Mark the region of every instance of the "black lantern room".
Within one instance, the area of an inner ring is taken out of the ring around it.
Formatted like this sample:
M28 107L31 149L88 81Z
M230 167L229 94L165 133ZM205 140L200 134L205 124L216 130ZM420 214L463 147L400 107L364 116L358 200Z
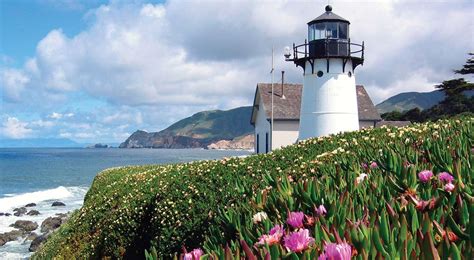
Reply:
M349 28L350 22L343 18L332 12L332 8L329 4L325 9L325 13L319 16L308 23L308 40L305 40L305 43L300 45L293 45L293 59L289 59L291 54L287 54L287 61L294 61L297 66L301 66L304 67L308 59L312 65L315 59L343 58L345 61L351 58L352 62L353 68L363 63L364 44L359 44L351 43L349 35Z

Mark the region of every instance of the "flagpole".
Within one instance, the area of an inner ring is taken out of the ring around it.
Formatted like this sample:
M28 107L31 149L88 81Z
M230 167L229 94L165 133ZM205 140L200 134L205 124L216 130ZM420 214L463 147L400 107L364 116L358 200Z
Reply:
M273 132L274 114L274 73L274 49L272 45L272 60L271 79L271 128L270 141L271 147L270 145L270 150L273 150Z

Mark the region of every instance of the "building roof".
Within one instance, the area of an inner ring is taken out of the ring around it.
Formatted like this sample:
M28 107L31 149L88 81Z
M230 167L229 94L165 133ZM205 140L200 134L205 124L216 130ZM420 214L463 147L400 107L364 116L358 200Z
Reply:
M387 121L383 120L376 123L376 127L380 127L385 125L388 126L402 127L410 125L412 123L409 121Z
M286 83L282 85L281 83L274 83L274 120L299 120L300 116L302 85L300 84L292 84ZM364 121L378 121L382 120L365 89L362 85L357 85L357 98L358 104L359 120ZM255 95L251 119L251 123L254 124L256 119L256 109L260 108L261 103L265 109L265 113L268 120L271 116L271 84L267 83L258 83Z
M359 120L362 121L366 120L369 121L378 121L382 120L371 99L368 94L363 85L358 85L356 86L357 96L358 110L359 116Z
M345 22L350 23L349 21L336 14L332 12L332 7L330 6L326 6L326 12L322 14L316 18L307 23L309 24L308 25L315 23L317 23L327 21L341 21Z

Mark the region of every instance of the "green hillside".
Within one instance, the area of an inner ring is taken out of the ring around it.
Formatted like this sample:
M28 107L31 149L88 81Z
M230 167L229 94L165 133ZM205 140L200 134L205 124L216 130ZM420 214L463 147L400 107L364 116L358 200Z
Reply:
M173 124L167 128L159 132L153 132L149 133L144 131L138 130L123 142L119 147L122 148L205 148L211 143L222 140L231 140L237 137L253 133L253 127L250 123L250 120L252 107L248 106L246 107L240 107L225 111L219 110L205 111L197 113L187 118L181 120Z
M169 259L187 249L202 248L207 255L204 259L230 259L244 257L255 259L279 258L288 259L316 259L330 243L347 246L356 259L472 259L474 235L473 164L473 117L459 117L433 123L415 124L402 128L384 127L310 139L264 155L180 164L124 167L105 170L97 175L81 209L74 212L68 222L61 227L33 257L33 259L112 259L120 258L139 259L144 257L144 251L153 248L151 258ZM256 244L277 223L285 228L284 234L274 239L271 246ZM305 246L298 249L287 247L286 237L297 233L298 228L306 233ZM304 222L293 224L287 220L290 212L305 215ZM254 214L264 211L269 216L256 222ZM450 179L440 179L441 173Z
M252 109L251 105L246 107L240 107L226 111L218 110L205 111L197 113L187 118L181 120L173 124L164 130L162 132L171 133L175 135L197 138L208 138L231 139L245 134L249 134L253 131L253 127L250 123L250 118Z
M441 91L434 91L430 92L409 92L401 93L391 97L375 106L380 114L393 111L397 111L401 112L415 108L418 108L422 110L430 108L437 104L445 98L445 94Z
M407 92L401 93L391 97L384 101L376 105L377 111L381 114L389 112L396 111L402 112L417 108L421 110L425 110L433 107L438 104L445 99L446 95L442 90L436 90L431 92ZM474 91L470 90L462 92L463 94L469 97L474 96Z

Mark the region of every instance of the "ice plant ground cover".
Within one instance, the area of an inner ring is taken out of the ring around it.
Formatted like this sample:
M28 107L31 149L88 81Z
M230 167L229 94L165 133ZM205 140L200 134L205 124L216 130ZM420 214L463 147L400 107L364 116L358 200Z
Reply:
M144 257L145 249L155 253L146 255L151 258L183 256L182 246L189 252L199 248L203 250L202 259L230 256L237 257L307 258L330 257L338 254L347 257L349 249L353 257L361 259L370 257L401 258L425 257L429 258L446 257L471 259L474 239L473 156L473 117L464 117L424 124L417 124L402 128L378 128L307 140L266 155L182 164L126 167L104 171L97 176L85 199L84 206L73 215L33 258L65 258ZM304 213L302 228L299 222L300 214L288 224L288 218L293 213ZM425 170L431 171L433 176L425 175L420 180L419 173Z

